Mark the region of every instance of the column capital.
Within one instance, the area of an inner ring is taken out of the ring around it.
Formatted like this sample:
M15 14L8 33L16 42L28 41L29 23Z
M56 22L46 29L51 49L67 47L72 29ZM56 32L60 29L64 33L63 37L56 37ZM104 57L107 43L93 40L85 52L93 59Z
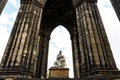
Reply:
M21 4L28 3L34 3L39 6L42 7L44 7L46 0L21 0Z
M93 3L97 3L98 0L72 0L73 2L73 4L75 8L79 6L83 3L86 2Z

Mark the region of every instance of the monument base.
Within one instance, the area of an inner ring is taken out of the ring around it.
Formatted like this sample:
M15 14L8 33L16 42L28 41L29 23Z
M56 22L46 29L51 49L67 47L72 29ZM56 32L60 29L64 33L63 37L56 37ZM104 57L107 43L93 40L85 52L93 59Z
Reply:
M69 78L69 68L60 68L56 67L58 68L54 67L51 67L49 70L49 78Z

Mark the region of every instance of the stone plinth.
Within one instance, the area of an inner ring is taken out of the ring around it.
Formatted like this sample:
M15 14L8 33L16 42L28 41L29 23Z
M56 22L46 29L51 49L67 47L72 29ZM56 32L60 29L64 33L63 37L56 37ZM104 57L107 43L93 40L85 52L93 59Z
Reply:
M49 78L69 78L69 68L59 68L51 67L49 70Z

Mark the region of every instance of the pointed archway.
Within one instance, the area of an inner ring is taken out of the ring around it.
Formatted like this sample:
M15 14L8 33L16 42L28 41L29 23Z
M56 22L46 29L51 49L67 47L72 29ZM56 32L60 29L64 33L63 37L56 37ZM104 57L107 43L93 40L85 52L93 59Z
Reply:
M76 25L76 16L75 9L71 0L47 0L47 1L43 10L42 20L41 22L41 26L40 35L44 33L44 34L48 40L50 37L51 32L52 34L53 29L57 28L56 27L56 26L61 25L65 26L66 29L70 32L70 36L75 36L75 30L74 32ZM46 76L47 68L47 66L45 67L43 64L43 68L45 69L40 70L43 72L40 72L44 74L40 76ZM46 55L44 56L47 56L44 61L46 61L42 63L47 65L47 60L48 54L48 47L45 51L47 50L47 52L45 52ZM75 66L75 63L74 64L74 69L77 69L79 68L75 68L79 66ZM49 44L47 40L47 44L46 46L48 46L48 45ZM76 72L76 74L78 74L78 70ZM42 42L42 43L46 43L46 42ZM75 62L77 61L73 61Z
M75 9L71 0L47 0L47 1L43 10L42 23L43 25L47 26L47 29L51 32L55 27L59 25L63 25L66 26L66 30L67 28L70 32L71 33L72 33L74 28L72 27L75 25L76 21L76 16Z
M65 28L63 27L65 26L60 25L56 27L52 32L50 38L49 46L48 57L48 65L47 63L48 67L48 69L47 67L48 71L47 71L48 73L50 68L54 66L54 64L53 64L56 60L56 56L57 56L60 50L61 50L63 54L65 57L65 58L67 65L66 67L69 68L69 76L70 78L74 78L73 64L72 49L70 35L67 29Z

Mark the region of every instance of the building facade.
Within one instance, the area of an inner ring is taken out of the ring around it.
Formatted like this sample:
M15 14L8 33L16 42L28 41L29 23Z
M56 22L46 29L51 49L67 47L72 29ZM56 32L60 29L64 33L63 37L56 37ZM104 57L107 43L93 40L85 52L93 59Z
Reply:
M93 78L102 77L110 79L112 79L120 77L120 73L116 66L110 46L108 40L102 21L97 5L97 0L21 0L21 3L19 11L13 28L7 45L2 60L0 67L0 77L3 78L16 78L20 77L21 78L46 78L47 70L48 50L50 35L53 30L53 29L59 25L63 25L70 33L71 38L73 55L74 77L77 78L88 78L92 77Z

